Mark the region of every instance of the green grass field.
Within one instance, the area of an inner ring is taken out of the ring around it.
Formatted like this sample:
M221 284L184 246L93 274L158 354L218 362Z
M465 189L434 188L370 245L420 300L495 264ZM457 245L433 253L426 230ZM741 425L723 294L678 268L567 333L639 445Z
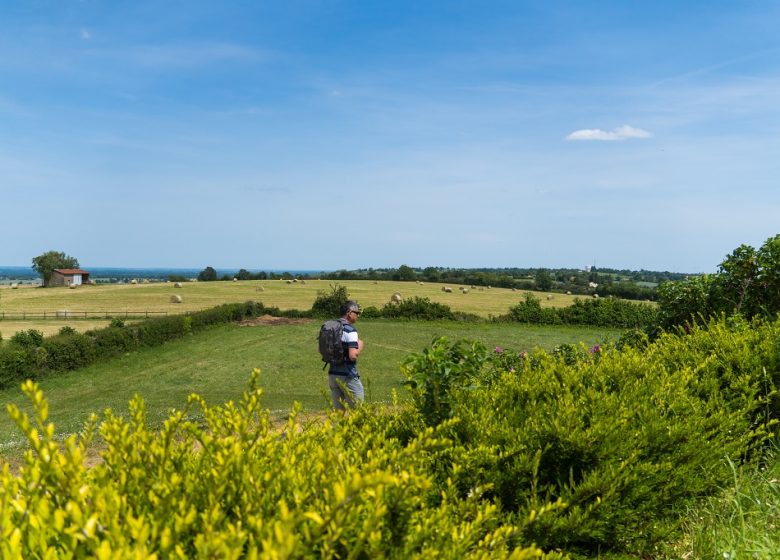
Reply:
M183 408L189 393L197 392L214 405L239 398L254 367L261 368L262 384L266 392L265 406L282 417L297 400L309 411L321 410L329 406L326 378L316 347L319 322L309 321L293 324L246 326L222 325L162 346L132 353L73 372L45 377L39 381L50 403L51 418L60 434L78 430L91 412L101 412L108 407L120 413L126 411L128 401L138 393L147 401L150 422L163 420L170 408ZM389 402L394 389L405 395L399 365L410 353L420 351L439 336L480 340L489 348L497 346L518 351L541 347L549 350L557 344L582 342L588 345L616 338L620 334L617 330L590 328L521 326L514 324L478 324L361 320L357 326L366 346L359 365L368 400L375 402ZM15 428L5 415L0 415L0 445L6 448L17 438ZM19 388L0 391L0 402L4 405L15 403L28 408Z

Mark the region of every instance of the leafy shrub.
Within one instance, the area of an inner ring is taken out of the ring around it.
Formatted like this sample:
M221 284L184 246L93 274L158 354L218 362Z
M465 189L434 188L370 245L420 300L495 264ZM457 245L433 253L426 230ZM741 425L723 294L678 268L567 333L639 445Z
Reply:
M77 332L74 328L67 325L60 327L58 334L62 335L75 334Z
M614 298L586 299L576 298L571 306L560 308L543 308L539 299L532 294L526 292L525 300L510 308L508 315L501 318L505 320L535 324L556 324L589 325L624 328L637 328L655 325L658 321L658 312L654 306L647 304L627 301Z
M607 551L648 556L677 528L677 514L693 501L716 492L732 476L724 457L750 462L756 448L775 430L780 407L774 388L780 386L780 323L751 323L722 320L689 332L669 333L640 349L625 345L622 351L596 346L590 349L561 345L552 353L519 354L501 349L491 353L479 348L474 359L463 359L464 342L435 341L431 347L407 360L404 370L412 389L412 401L423 425L436 425L456 443L434 465L436 481L451 481L463 497L476 494L500 507L511 519L533 519L521 528L524 542L531 541L545 549L560 549L587 557Z
M336 284L330 286L330 292L319 290L311 309L311 313L313 317L326 318L330 318L339 317L342 304L349 299L346 286Z
M510 308L506 318L511 321L535 324L560 324L561 320L553 308L542 308L541 303L539 298L530 293L526 293L524 300L517 305Z
M0 556L4 558L133 558L137 557L176 558L429 558L562 559L561 553L545 554L532 545L519 543L514 524L505 523L496 507L476 497L459 499L451 486L433 496L429 466L445 444L434 431L426 431L404 445L387 433L388 417L367 405L346 417L332 417L320 424L300 424L295 408L281 436L271 425L268 411L261 409L255 374L241 401L220 407L208 407L200 397L192 396L190 406L200 408L201 423L188 420L188 411L173 412L158 433L147 429L145 407L139 396L130 403L129 420L107 411L99 429L94 415L79 436L71 436L62 444L54 438L54 426L47 422L47 404L39 387L28 381L23 388L36 409L33 420L12 405L9 412L32 447L18 476L0 470L0 524ZM101 462L89 469L84 463L87 448L97 428L105 443Z
M33 348L41 346L43 339L43 333L35 329L31 329L17 332L8 340L13 343L26 348Z
M111 327L121 328L125 327L125 321L122 319L117 317L113 317L108 325Z
M780 312L780 235L768 238L758 250L743 244L724 259L716 274L696 276L682 281L662 283L658 288L661 327L668 328L672 326L707 322L711 316L737 314L750 318L758 316L773 318Z
M375 306L369 306L362 308L361 315L364 319L367 318L378 318L382 317L381 310Z
M78 369L93 362L96 356L96 349L90 338L83 334L74 333L70 334L63 334L46 338L43 342L42 347L46 352L46 363L41 365L46 369L58 371Z
M391 302L382 307L381 315L386 318L404 318L422 320L429 320L454 319L452 311L450 307L444 304L433 302L428 298L413 297L399 302Z
M445 336L433 341L431 347L423 350L421 354L413 354L403 363L401 370L406 378L406 385L411 389L413 402L429 426L435 426L452 416L453 392L455 388L470 387L478 378L483 365L489 357L484 345L477 341L469 341L461 340L451 345Z

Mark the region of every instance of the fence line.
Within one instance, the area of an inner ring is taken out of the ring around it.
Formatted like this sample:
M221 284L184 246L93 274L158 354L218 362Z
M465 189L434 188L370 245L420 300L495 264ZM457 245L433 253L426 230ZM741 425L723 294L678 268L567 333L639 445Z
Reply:
M59 319L87 319L91 318L98 319L127 318L147 318L162 315L168 315L169 311L152 311L148 310L142 311L79 311L62 310L58 311L11 312L0 311L0 320L36 320Z

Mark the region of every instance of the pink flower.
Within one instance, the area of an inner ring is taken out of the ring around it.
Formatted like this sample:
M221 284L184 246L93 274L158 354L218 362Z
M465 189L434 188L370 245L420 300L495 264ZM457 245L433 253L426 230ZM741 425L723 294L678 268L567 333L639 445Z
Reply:
M599 344L595 344L595 345L588 349L591 354L599 353L601 350L601 348Z
M503 353L503 349L499 346L496 346L495 351L496 354L500 354Z

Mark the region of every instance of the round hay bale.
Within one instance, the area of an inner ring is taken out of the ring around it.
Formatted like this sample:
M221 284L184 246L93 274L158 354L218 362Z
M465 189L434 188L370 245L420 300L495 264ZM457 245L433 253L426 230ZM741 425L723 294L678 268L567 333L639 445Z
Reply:
M286 280L287 285L288 284L292 284L292 280Z
M175 282L174 285L175 288L182 288L182 283L180 282Z
M567 295L572 295L571 291L567 291L566 294Z
M599 294L593 294L593 298L599 298Z
M57 310L56 312L56 316L59 318L65 318L69 316L69 311L66 309L62 309L64 310Z
M401 292L396 292L391 296L390 301L390 302L395 303L399 303L402 301L402 297L400 293Z
M183 301L182 297L180 296L181 295L175 294L170 297L170 302L173 303L182 303Z
M238 280L238 279L234 277L233 280L233 282L237 282Z
M553 299L553 295L552 294L548 294L546 297L547 300L549 301Z
M132 279L129 283L134 285L139 283L138 282L136 279Z
M262 292L264 291L264 287L262 286L258 286L254 289L258 292Z
M469 289L467 288L463 288L462 291L463 294L467 294L469 291Z
M12 283L10 287L12 288L10 289L18 289L18 283Z
M75 284L70 284L69 287L69 289L75 289L79 286Z

